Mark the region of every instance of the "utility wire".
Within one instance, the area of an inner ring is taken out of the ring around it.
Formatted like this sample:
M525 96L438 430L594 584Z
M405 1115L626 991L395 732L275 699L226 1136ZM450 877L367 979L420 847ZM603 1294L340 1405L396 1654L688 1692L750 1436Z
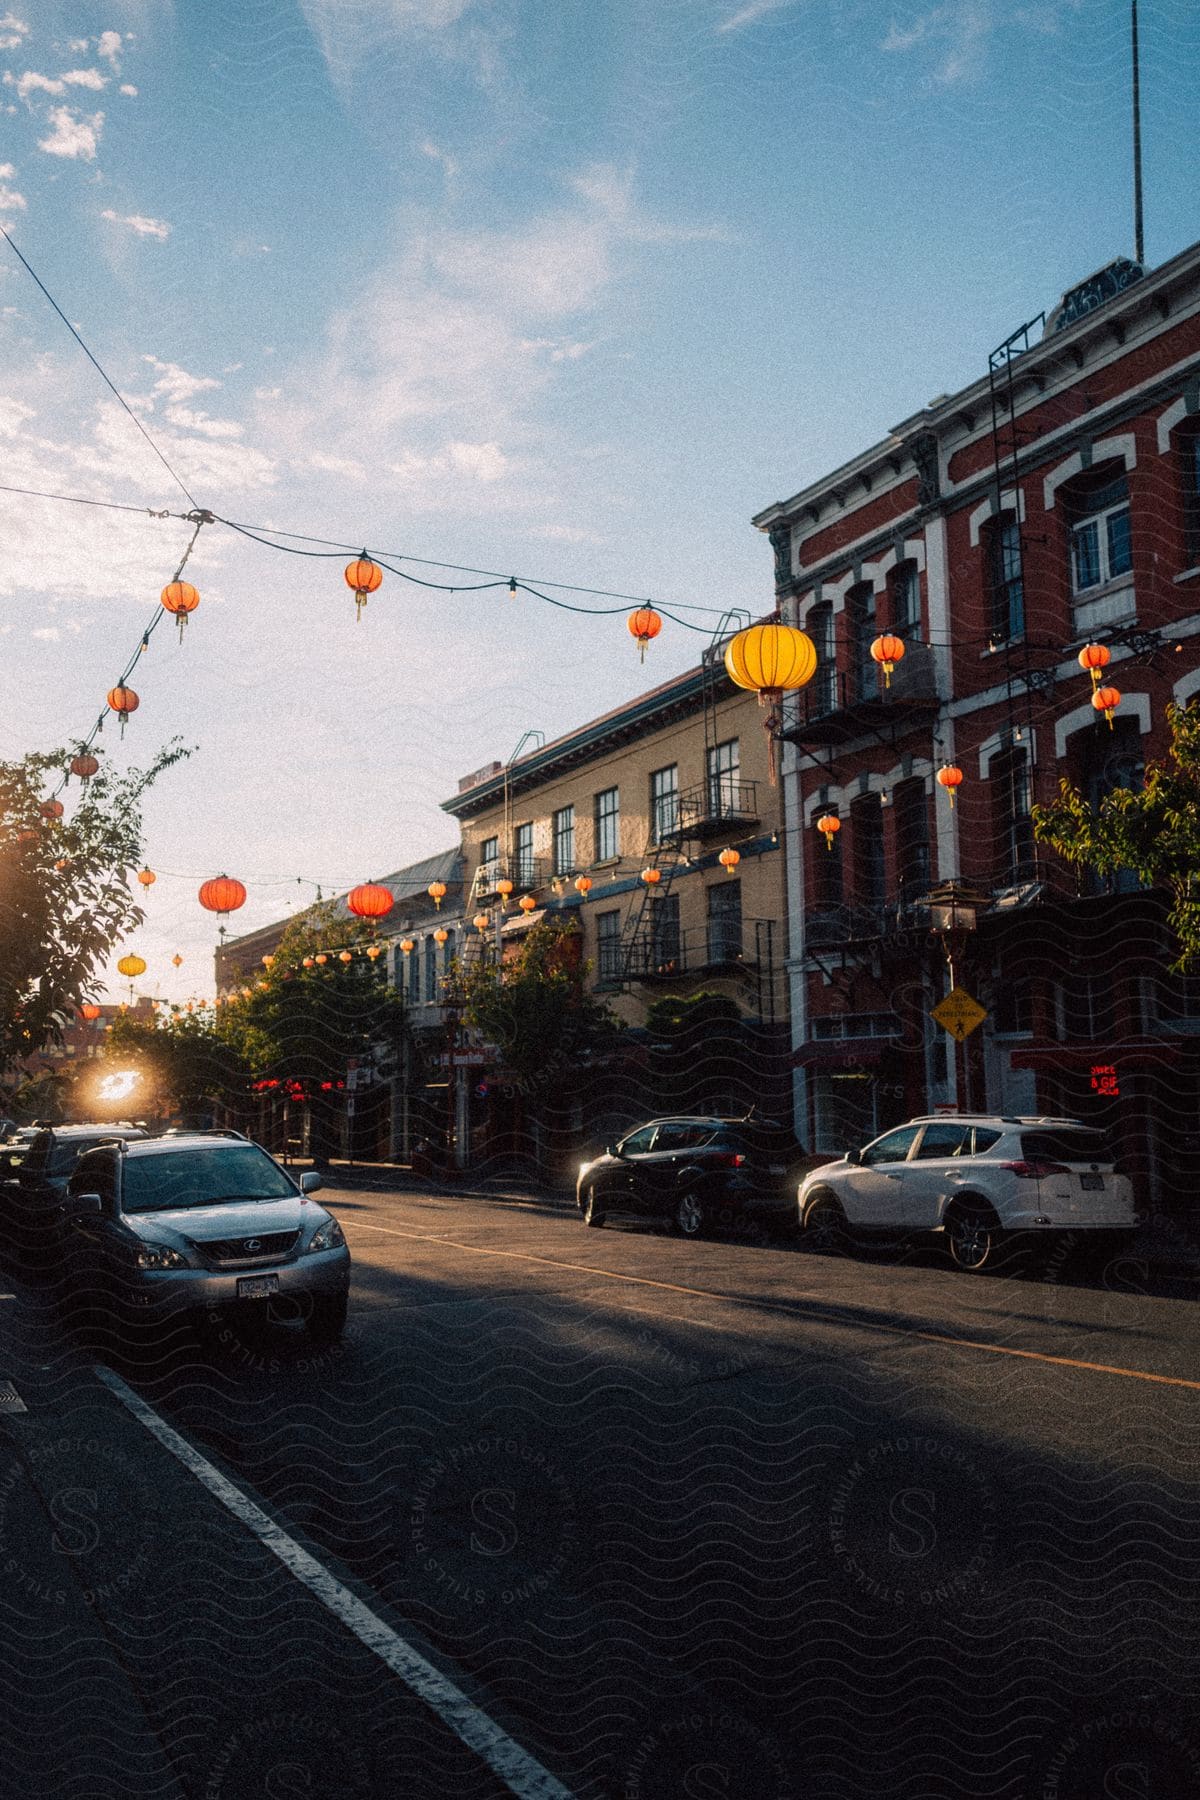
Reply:
M118 389L75 327L66 316L54 297L18 247L5 227L0 224L0 232L55 312L71 334L116 399L193 507L199 504L159 447L143 423L132 410Z

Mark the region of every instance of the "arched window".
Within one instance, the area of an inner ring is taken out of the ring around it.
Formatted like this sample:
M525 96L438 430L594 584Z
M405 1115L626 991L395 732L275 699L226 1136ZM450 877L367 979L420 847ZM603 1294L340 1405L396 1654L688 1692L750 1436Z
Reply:
M817 714L825 714L834 710L837 691L837 674L834 644L832 609L828 603L824 602L813 607L808 614L807 629L817 655L817 668L809 690Z
M1074 477L1060 488L1059 497L1069 535L1069 563L1075 627L1078 633L1134 616L1135 609L1131 577L1133 565L1129 485L1124 463L1112 458Z
M911 901L928 890L930 883L930 852L929 807L924 781L918 778L900 782L893 792L893 810L896 858L902 900Z
M843 860L839 832L823 842L819 848L814 846L810 861L813 886L813 902L816 909L834 908L842 904L844 895ZM822 810L836 812L837 808L826 808ZM822 835L813 831L814 838Z
M994 866L997 880L1005 885L1034 878L1035 850L1031 812L1032 798L1029 760L1025 747L1011 746L990 757L987 770L992 812Z
M1191 418L1176 432L1176 451L1180 496L1183 516L1184 566L1190 568L1200 565L1200 418Z
M992 522L986 534L988 569L988 625L991 636L1002 643L1021 637L1025 628L1025 618L1020 526L1015 513L1005 512Z
M910 560L897 564L889 579L891 627L892 631L906 641L918 639L921 634L920 574L915 562Z
M873 587L869 582L860 582L850 589L846 599L846 616L849 639L849 671L852 696L857 700L875 699L879 690L878 669L870 655L870 645L877 634L876 599Z
M1139 723L1135 718L1117 718L1111 731L1098 723L1075 734L1071 741L1072 774L1095 812L1105 797L1120 788L1140 788L1144 777L1144 760ZM1120 870L1111 876L1084 870L1082 877L1084 891L1091 894L1110 892L1123 893L1136 891L1141 886L1134 870Z
M851 809L854 877L854 902L868 908L882 908L886 895L886 886L882 811L879 794L868 794L855 801Z

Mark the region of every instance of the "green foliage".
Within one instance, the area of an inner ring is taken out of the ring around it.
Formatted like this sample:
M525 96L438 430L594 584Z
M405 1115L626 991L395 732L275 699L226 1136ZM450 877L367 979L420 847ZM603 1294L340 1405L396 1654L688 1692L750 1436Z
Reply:
M1174 970L1183 974L1200 964L1200 706L1170 704L1166 710L1171 739L1167 761L1148 764L1141 789L1118 789L1105 796L1095 812L1082 792L1064 778L1056 802L1032 809L1035 835L1074 865L1105 874L1131 869L1145 885L1167 889L1171 897L1170 922L1181 950Z
M463 976L461 984L465 1022L500 1050L505 1070L523 1095L534 1100L548 1093L568 1067L577 1066L582 1058L610 1048L622 1027L607 1005L590 995L587 985L589 969L579 956L579 931L573 921L548 918L529 930L515 955L503 960L498 975L494 959L479 962Z
M158 775L191 753L176 740L162 748L149 767L120 775L104 764L83 791L73 785L62 796L67 811L60 822L47 821L39 812L75 753L74 747L29 755L17 762L0 762L0 1073L24 1056L58 1040L73 1008L97 990L97 973L118 943L144 919L128 877L142 859L140 801Z
M176 1008L150 1022L130 1014L118 1015L106 1035L102 1062L140 1070L144 1083L129 1104L140 1114L165 1108L200 1109L209 1100L245 1093L250 1072L237 1046L224 1037L218 1027L216 1009L202 1007L191 1012Z
M310 1088L344 1079L349 1061L373 1065L381 1075L390 1073L403 1043L406 1026L404 1001L387 982L384 958L374 962L363 953L372 940L370 925L338 916L333 903L319 903L289 922L269 967L244 980L240 994L219 1010L216 1031L242 1061L253 1079L299 1082ZM304 962L319 955L328 959L305 969ZM343 949L353 952L349 964L338 960Z

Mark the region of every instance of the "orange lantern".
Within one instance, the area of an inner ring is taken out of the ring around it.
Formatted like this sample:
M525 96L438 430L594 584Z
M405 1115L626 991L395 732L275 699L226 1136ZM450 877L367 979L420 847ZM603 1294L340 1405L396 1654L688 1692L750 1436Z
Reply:
M647 867L641 873L640 880L649 887L656 886L662 880L661 871L653 867Z
M373 962L383 953L383 946L376 944L372 944L367 947L366 952L367 957Z
M406 958L410 956L415 947L415 942L410 938L405 938L401 940L400 947L402 952Z
M444 946L448 942L449 934L445 928L440 927L434 930L433 936L435 940L440 946Z
M512 880L506 877L502 877L495 882L495 890L501 896L502 902L506 904L514 889L514 884Z
M1113 713L1119 705L1122 697L1119 689L1111 685L1097 686L1092 696L1092 705L1098 713L1102 712L1106 717L1110 730L1113 729Z
M120 734L123 738L127 717L139 707L139 697L134 690L122 684L118 684L107 694L107 706L120 716Z
M729 874L733 874L740 862L740 853L729 847L722 850L718 857L718 861L726 870Z
M518 904L521 910L527 915L537 908L537 900L531 895L527 894L522 896Z
M145 867L137 873L137 880L143 887L148 888L153 885L156 879L155 873L147 867Z
M314 965L314 957L309 956L302 959L302 967L305 969L311 969Z
M223 874L202 884L198 892L199 902L205 909L224 916L239 909L246 902L247 892L242 882Z
M171 959L174 966L177 968L181 966L184 959L182 957L178 952Z
M344 949L339 955L339 960L344 964L349 964L353 959L353 953L348 949Z
M955 791L962 783L964 779L964 774L961 768L953 764L946 764L937 772L936 781L947 791L952 808L955 802Z
M824 835L828 852L832 852L834 836L841 830L841 819L835 814L824 814L816 820L816 828Z
M64 811L63 804L54 798L43 803L39 809L43 817L52 822L56 822L62 818Z
M474 926L481 934L487 931L492 923L492 919L490 914L482 911L474 915L473 922Z
M585 875L581 875L575 879L573 886L585 900L593 885L593 882L591 878Z
M1077 659L1081 668L1090 675L1094 690L1099 685L1102 671L1108 666L1111 660L1111 652L1105 645L1097 643L1089 643L1082 648Z
M99 771L99 763L97 758L89 752L85 751L74 757L69 765L69 773L77 776L86 788L87 782Z
M263 955L261 962L263 966L269 970L273 965L275 959L274 955L268 953Z
M441 902L447 891L445 883L436 880L427 887L427 892L434 901L436 909L440 910Z
M200 598L197 590L189 583L179 580L167 584L160 594L160 601L165 611L177 617L179 636L181 643L188 615L198 606Z
M654 639L662 630L662 620L660 615L648 606L636 610L628 616L627 627L633 637L638 641L640 648L640 659L644 662L646 644Z
M895 666L904 657L906 648L903 639L894 634L886 633L877 637L870 645L870 656L883 670L886 687L890 687L891 676Z
M385 916L394 905L394 896L389 889L379 884L367 883L354 888L347 897L347 908L357 917L374 920Z
M345 580L355 593L356 605L356 621L361 618L361 610L367 602L368 596L379 588L383 577L382 569L371 561L364 549L359 558L349 564L344 571Z
M93 1022L100 1017L101 1008L98 1004L92 1003L85 1003L78 1008L83 1019L89 1022Z
M54 866L57 871L61 872L67 869L70 865L70 858L61 858L56 860Z
M324 966L328 960L328 953L317 953L314 959L317 966Z

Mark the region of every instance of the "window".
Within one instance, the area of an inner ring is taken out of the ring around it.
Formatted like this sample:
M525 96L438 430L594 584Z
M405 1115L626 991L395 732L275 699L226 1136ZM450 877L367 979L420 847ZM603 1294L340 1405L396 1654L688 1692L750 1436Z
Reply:
M708 962L716 964L737 960L742 955L742 909L740 880L734 879L715 884L707 889L707 948Z
M850 670L854 696L861 701L877 697L880 686L878 668L870 654L870 646L876 635L876 596L870 583L859 583L847 593L846 610L850 640Z
M533 826L532 821L516 825L514 836L514 852L515 864L514 877L518 885L526 888L534 883Z
M681 955L678 896L673 895L652 901L650 909L651 927L651 968L661 972L679 963Z
M854 872L854 899L860 906L876 908L883 905L886 893L882 812L879 795L867 795L855 802L851 810Z
M910 901L928 890L930 882L929 810L924 781L920 779L911 779L898 784L893 795L893 810L897 866L903 898Z
M996 1034L1001 1035L1029 1034L1032 1030L1032 990L1029 975L1005 969L995 983L994 1017Z
M808 616L807 629L817 655L817 667L810 688L814 713L819 717L835 709L837 689L837 675L834 645L832 610L828 604L822 603L812 608Z
M554 874L563 875L573 873L575 866L575 836L574 805L569 805L553 813L553 840Z
M1031 781L1028 755L1025 749L1011 746L988 759L988 778L992 809L995 866L998 879L1005 883L1031 879L1035 870L1035 851L1031 811Z
M81 1159L69 1181L69 1192L73 1195L88 1192L99 1193L106 1212L111 1211L116 1199L116 1156L112 1151L97 1150Z
M1200 1033L1200 975L1177 975L1163 969L1143 978L1143 1014L1146 1029L1185 1033Z
M1181 492L1183 509L1185 566L1192 567L1200 564L1200 428L1196 427L1181 432L1178 440Z
M1071 520L1071 563L1073 592L1080 594L1130 571L1132 563L1127 475L1122 473L1098 486L1090 482L1081 488L1076 483L1068 504L1068 515Z
M919 572L916 563L909 561L898 565L891 575L891 611L893 632L908 642L920 636L921 617Z
M1025 625L1021 539L1019 522L1013 513L1004 513L994 522L988 534L989 588L989 629L994 640L1005 642L1023 636Z
M425 973L424 996L426 1003L436 1002L437 996L437 945L433 935L428 935L425 940L424 952L425 960Z
M678 797L678 765L672 765L652 773L650 779L651 838L654 843L661 843L666 836L678 829L679 820Z
M410 1003L415 1004L420 1000L421 988L421 961L418 949L414 947L407 959L409 966L409 979L408 986Z
M739 739L733 739L709 748L707 756L708 794L710 816L717 819L736 814L740 806L740 762Z
M403 996L405 988L405 967L406 959L398 942L393 947L393 984L396 990Z
M485 891L492 891L499 874L499 840L497 836L492 836L483 840L480 849L480 879Z
M619 790L616 786L596 794L594 803L595 845L595 860L604 861L618 857L620 853L620 823Z
M1065 976L1060 986L1060 1036L1067 1041L1094 1041L1113 1037L1116 1024L1115 996L1110 978L1086 972L1076 971Z
M815 905L819 908L833 908L841 905L844 897L843 862L839 833L827 838L818 848L818 840L824 835L815 831L815 822L812 834L814 846L810 860L813 878ZM819 814L837 810L822 807Z
M676 1152L702 1147L713 1137L712 1129L699 1123L667 1122L660 1125L654 1143L654 1152Z
M596 915L597 941L597 972L599 981L611 981L619 979L621 974L621 915L618 909Z
M624 1139L619 1147L624 1155L647 1154L651 1149L657 1127L652 1125L637 1130Z
M1097 722L1093 727L1078 734L1082 747L1079 784L1087 796L1094 812L1107 795L1121 788L1136 789L1142 786L1144 769L1139 722L1132 718L1114 720L1111 730ZM1120 870L1114 875L1101 875L1086 869L1082 876L1083 891L1090 894L1109 892L1123 893L1136 891L1140 885L1134 870Z
M915 1160L943 1159L970 1153L971 1127L948 1122L926 1125Z
M906 1160L910 1149L919 1131L920 1126L906 1126L886 1134L862 1152L862 1164L870 1168L879 1164Z
M449 978L456 952L455 933L453 929L448 929L446 942L443 948L442 959L444 976Z

